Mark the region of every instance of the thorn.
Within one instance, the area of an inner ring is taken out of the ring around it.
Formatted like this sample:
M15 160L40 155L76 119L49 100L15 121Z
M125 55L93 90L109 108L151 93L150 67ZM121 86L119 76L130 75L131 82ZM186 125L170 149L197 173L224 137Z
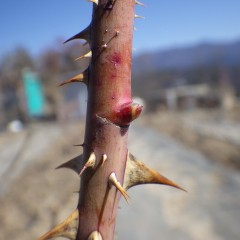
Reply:
M101 167L102 166L103 166L107 159L107 155L105 154L103 154L102 159Z
M94 231L89 235L88 240L102 240L102 238L101 234L97 231Z
M90 43L86 42L81 45L84 46L85 46L89 44Z
M79 218L79 213L77 208L66 220L49 231L38 239L39 240L45 240L58 237L63 237L67 238L71 240L75 240L77 235L78 226Z
M77 82L84 82L84 74L82 73L80 74L79 74L65 81L60 84L59 83L59 87L70 83Z
M115 186L120 192L123 196L128 203L128 201L129 197L125 190L124 189L118 181L116 177L116 176L115 172L112 172L109 177L109 183Z
M75 59L75 61L79 60L83 58L88 58L92 57L92 51L89 51L89 52Z
M106 49L107 47L107 43L106 43L102 45L101 46L101 47Z
M136 0L135 0L135 4L140 6L144 6L145 8L145 4L142 3Z
M96 3L94 4L98 5L98 0L86 0L89 2Z
M86 84L87 84L88 80L88 70L87 68L84 72L77 75L65 81L60 84L59 83L59 87L61 86L75 82L82 82Z
M81 144L76 144L72 146L79 146L84 147L85 144L83 143Z
M89 159L87 161L82 169L79 174L81 176L84 171L88 168L94 168L96 161L96 156L94 152L93 151L90 155Z
M135 16L133 17L138 18L145 19L145 17L135 14Z
M104 5L104 10L106 10L111 11L113 8L114 2L117 0L107 0L105 4Z
M88 42L90 42L90 25L82 31L70 38L65 41L64 44L70 41L77 39L83 39L87 41Z
M65 163L62 164L55 169L63 168L67 168L70 169L74 171L78 174L79 174L79 173L83 167L84 166L83 159L83 155L80 155L70 160Z
M115 33L115 37L119 36L120 31L118 30L116 30Z
M149 184L151 183L167 185L177 188L184 191L187 191L172 181L163 176L157 172L147 167L141 162L137 160L136 159L131 153L128 153L127 161L124 179L124 189L128 190L130 188L137 185L144 184Z

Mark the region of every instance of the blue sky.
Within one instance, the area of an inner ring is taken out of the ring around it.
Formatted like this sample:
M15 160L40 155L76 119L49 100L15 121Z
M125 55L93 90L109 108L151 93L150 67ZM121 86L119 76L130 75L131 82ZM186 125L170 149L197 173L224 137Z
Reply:
M137 30L134 34L134 47L137 53L150 50L159 49L170 48L174 46L181 46L209 41L218 41L222 42L240 39L240 0L203 0L199 1L187 0L142 0L146 5L146 7L136 6L136 13L145 17L145 19L137 19L135 23ZM32 54L38 54L45 48L52 45L59 38L65 39L75 34L87 26L90 22L92 5L84 0L26 0L22 1L14 0L1 0L0 5L0 57L5 53L10 51L17 46L25 46Z

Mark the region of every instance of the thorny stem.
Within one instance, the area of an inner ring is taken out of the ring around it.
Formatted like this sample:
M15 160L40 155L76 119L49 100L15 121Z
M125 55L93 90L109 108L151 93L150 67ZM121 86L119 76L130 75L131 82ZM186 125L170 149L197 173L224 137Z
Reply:
M134 14L134 0L100 0L98 4L93 6L93 16L91 26L91 38L92 60L89 67L88 105L83 157L86 162L91 152L95 152L97 159L97 163L95 169L85 171L82 175L78 208L80 213L77 240L87 239L91 232L97 230L101 233L103 240L111 240L114 236L116 213L118 202L120 195L116 193L116 188L108 183L108 179L111 173L115 172L119 182L123 183L124 174L127 156L127 146L128 126L131 120L130 114L131 108L123 107L132 103L131 92L131 73L132 51L132 41ZM102 158L105 153L107 157L106 163L102 164Z
M61 165L57 168L69 168L76 172L81 178L78 207L66 220L55 227L38 239L45 240L60 236L65 237L71 240L112 240L114 236L115 223L116 215L120 194L128 201L129 195L125 192L133 186L152 183L168 185L186 191L182 188L154 170L149 168L139 161L128 151L127 146L128 128L131 122L141 114L142 106L132 102L131 89L132 38L133 32L134 10L135 0L88 0L94 2L93 13L91 25L65 42L76 39L85 39L89 42L91 50L86 56L92 56L89 68L83 73L69 79L61 84L61 86L73 82L84 82L88 87L88 102L85 137L84 142L81 146L83 147L83 155L78 156Z

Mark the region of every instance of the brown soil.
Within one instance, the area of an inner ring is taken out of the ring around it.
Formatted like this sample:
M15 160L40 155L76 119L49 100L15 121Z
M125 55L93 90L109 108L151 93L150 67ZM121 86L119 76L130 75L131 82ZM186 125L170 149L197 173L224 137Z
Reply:
M81 153L81 148L77 147L72 147L73 144L81 143L83 136L83 124L77 124L75 123L70 126L59 126L60 137L57 141L52 143L48 150L40 156L35 156L31 164L27 166L21 174L9 184L8 189L0 199L0 204L1 208L0 215L0 224L1 228L0 235L0 239L36 239L50 228L65 219L76 207L78 195L73 192L79 190L79 179L77 175L67 170L59 170L55 171L54 169L63 162ZM48 134L49 126L42 126L41 131L45 131L47 139L52 137Z

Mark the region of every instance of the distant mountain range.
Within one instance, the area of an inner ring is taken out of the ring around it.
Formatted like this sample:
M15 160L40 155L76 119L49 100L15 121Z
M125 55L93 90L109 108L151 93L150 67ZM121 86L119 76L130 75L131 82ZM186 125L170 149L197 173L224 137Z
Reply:
M135 57L133 61L133 73L146 72L155 72L161 70L188 70L193 69L197 67L213 67L218 66L233 67L240 66L240 40L235 42L227 43L204 43L193 46L187 47L175 48L167 50L160 50L155 52L151 52L145 53Z

